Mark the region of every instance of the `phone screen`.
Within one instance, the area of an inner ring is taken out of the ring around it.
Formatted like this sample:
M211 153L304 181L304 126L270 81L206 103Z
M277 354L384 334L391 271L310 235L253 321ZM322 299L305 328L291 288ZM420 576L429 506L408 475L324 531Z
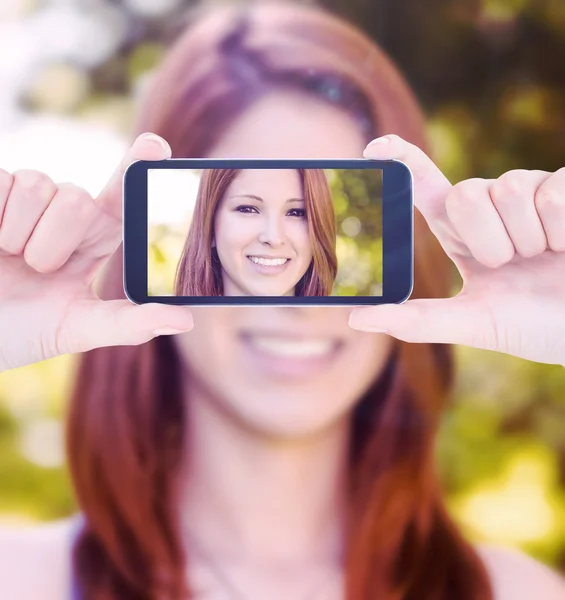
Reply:
M383 171L379 169L327 168L265 168L149 169L147 176L147 296L237 296L241 297L332 296L350 297L383 296Z

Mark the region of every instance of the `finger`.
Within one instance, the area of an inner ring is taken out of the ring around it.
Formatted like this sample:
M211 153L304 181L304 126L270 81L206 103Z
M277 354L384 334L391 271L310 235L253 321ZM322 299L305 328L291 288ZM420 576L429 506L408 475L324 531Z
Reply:
M404 162L410 169L413 175L414 191L414 204L422 214L432 229L437 221L445 218L445 198L452 186L447 178L423 150L396 135L390 134L373 140L366 148L364 152L365 158L374 159L394 159Z
M55 271L65 264L77 247L82 241L96 213L92 197L83 189L70 183L63 183L58 185L58 190L36 226L26 246L24 253L24 258L28 264L38 272L46 273Z
M486 349L494 349L496 342L496 336L492 334L491 324L485 322L487 311L480 311L461 295L446 299L420 299L410 300L402 304L390 304L373 307L354 308L350 315L349 324L353 329L367 332L384 333L406 342L415 343L438 343L461 344Z
M534 200L535 206L542 223L546 235L549 248L554 251L559 252L565 251L565 168L562 168L543 181L536 191Z
M154 303L135 305L128 300L120 300L102 301L97 299L79 301L68 314L60 329L56 346L58 354L83 352L100 347L142 344L159 335L165 335L190 331L193 326L192 314L188 308L170 306Z
M56 184L45 174L37 171L27 170L22 170L15 173L12 187L8 197L0 227L0 248L9 254L16 255L22 254L29 238L42 215L57 190Z
M475 259L481 264L491 268L497 268L509 262L515 256L515 249L502 220L491 200L489 190L491 182L481 179L469 179L454 186L446 199L446 209L448 216L456 231Z
M139 136L126 154L103 190L94 200L94 205L101 217L95 219L90 230L77 251L83 255L86 263L113 255L122 241L122 214L123 178L126 170L134 162L138 160L163 160L171 156L171 149L167 142L154 134L147 133Z
M126 170L132 163L138 160L146 160L151 161L168 159L171 155L171 149L167 142L162 138L152 133L144 133L137 138L123 158L119 166L109 180L105 187L95 200L96 206L105 213L115 218L121 223L122 217L122 194L123 178Z
M8 197L11 191L14 179L13 175L2 169L0 169L0 228L1 226L4 212Z
M495 181L490 187L490 198L504 225L517 253L525 258L535 256L545 251L547 247L547 241L541 219L532 200L539 185L549 177L549 173L542 171L515 170L504 174Z

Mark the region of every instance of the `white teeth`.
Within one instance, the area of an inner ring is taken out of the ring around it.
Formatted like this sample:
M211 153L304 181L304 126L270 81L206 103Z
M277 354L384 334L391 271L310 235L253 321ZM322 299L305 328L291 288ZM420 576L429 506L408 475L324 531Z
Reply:
M327 340L292 340L259 336L252 336L251 341L255 347L270 354L282 357L295 357L302 358L323 356L329 354L334 348L334 343Z
M253 256L249 256L249 259L256 264L267 266L278 266L282 265L286 263L288 259L284 258L267 259Z

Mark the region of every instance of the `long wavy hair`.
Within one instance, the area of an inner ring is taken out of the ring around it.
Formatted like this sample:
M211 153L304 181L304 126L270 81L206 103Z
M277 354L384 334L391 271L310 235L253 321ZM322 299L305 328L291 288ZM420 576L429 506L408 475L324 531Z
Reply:
M68 453L70 468L85 526L75 545L74 566L77 582L88 600L176 600L190 597L190 582L185 582L187 558L178 526L179 512L178 472L186 445L181 361L171 337L163 336L139 346L108 347L90 351L81 357L69 412ZM355 116L368 141L379 134L395 133L425 149L423 114L401 74L372 40L343 20L317 8L278 3L274 5L259 3L243 12L232 6L213 10L210 16L202 16L186 30L165 58L139 117L138 131L153 131L168 140L176 157L205 157L230 123L266 92L284 87L301 90L338 105ZM453 360L450 345L396 343L386 367L352 412L346 573L346 600L493 600L487 572L474 548L463 538L446 509L434 459L434 439L452 384ZM415 298L445 297L450 291L450 262L419 213L415 214ZM100 292L102 299L124 298L121 249L110 260Z
M222 268L217 252L213 246L214 232L214 221L217 210L229 186L239 173L239 169L205 169L201 176L194 211L189 230L176 271L174 288L176 296L220 296L224 294ZM330 188L323 169L298 169L303 191L310 243L313 255L312 260L305 273L297 283L295 289L295 296L326 296L331 294L337 270L336 239L336 225L334 208Z

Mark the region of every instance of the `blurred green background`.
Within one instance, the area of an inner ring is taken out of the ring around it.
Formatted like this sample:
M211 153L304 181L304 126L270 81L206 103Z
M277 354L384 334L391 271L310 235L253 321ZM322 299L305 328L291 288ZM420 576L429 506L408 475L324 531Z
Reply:
M334 205L337 229L336 252L338 260L338 270L332 295L349 296L382 295L382 171L334 169L327 173Z
M564 0L327 0L321 3L354 21L386 49L409 80L425 108L434 158L453 182L469 177L495 177L512 168L555 170L565 164L565 4ZM456 387L437 445L438 463L453 514L473 540L509 545L526 552L565 573L565 370L561 367L541 365L494 353L457 348L458 374ZM43 61L21 63L4 86L0 104L0 150L3 129L14 123L7 115L10 89L14 106L33 115L56 115L73 123L105 128L127 140L144 77L158 64L168 44L182 28L184 9L194 3L178 0L79 1L68 3L33 0L12 0L0 8L0 44L16 31L37 38ZM75 506L64 464L61 424L76 358L67 356L0 375L0 519L8 521L48 520L71 513ZM0 52L0 72L29 55ZM51 24L51 28L37 29L38 15ZM47 54L48 42L58 49ZM460 285L454 275L454 291Z

